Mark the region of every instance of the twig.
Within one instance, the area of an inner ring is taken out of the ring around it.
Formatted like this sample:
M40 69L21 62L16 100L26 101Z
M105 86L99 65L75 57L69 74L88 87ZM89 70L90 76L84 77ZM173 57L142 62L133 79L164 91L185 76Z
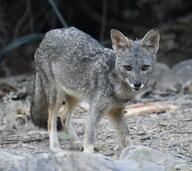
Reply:
M101 23L102 19L102 16L101 16L86 3L82 1L81 2L80 4L79 2L79 8L80 6L81 10L88 14L89 18L90 17L98 23ZM125 29L129 29L134 30L138 27L132 24L134 23L130 23L130 25L126 24L123 23L116 20L112 18L108 18L108 24L114 27L114 26L118 26L118 28ZM76 2L75 0L74 2Z
M102 20L100 34L100 41L103 41L104 39L105 31L106 27L107 15L107 0L103 0L103 5L102 14L103 12L102 16Z
M17 36L21 26L23 23L25 21L30 9L30 0L27 0L26 3L26 9L22 18L18 21L14 34L14 38L13 38L14 40Z
M41 8L41 10L37 12L37 13L32 16L31 17L31 13L30 12L30 16L31 21L32 19L31 24L35 24L33 22L38 19L39 16L42 16L40 15L46 12L44 11L48 11L47 8L48 10L48 5L45 5L45 6ZM38 30L40 30L43 24L44 25L46 21L44 18L43 21L42 20L41 24L38 25ZM26 25L25 29L24 27L25 30L29 28L30 26L33 27L30 25Z
M62 23L63 26L68 27L68 24L67 23L62 16L57 7L54 1L55 0L48 0L48 2L49 2L53 9L53 10L61 23Z
M33 41L41 40L43 36L43 34L35 33L31 33L33 34L26 35L22 37L20 37L14 40L7 45L4 49L0 51L0 63L4 60L5 56L5 54L9 52L11 50L20 46L24 44L26 44Z
M31 1L29 0L29 20L30 18L29 22L30 30L32 32L34 32L34 19L32 15L31 6Z

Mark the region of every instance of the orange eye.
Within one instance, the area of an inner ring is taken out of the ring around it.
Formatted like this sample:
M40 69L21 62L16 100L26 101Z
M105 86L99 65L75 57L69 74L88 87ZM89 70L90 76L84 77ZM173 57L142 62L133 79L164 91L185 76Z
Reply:
M124 66L125 70L130 71L132 70L132 67L129 65L124 65L123 68Z
M150 65L143 65L142 68L143 72L144 71L148 70L149 66Z

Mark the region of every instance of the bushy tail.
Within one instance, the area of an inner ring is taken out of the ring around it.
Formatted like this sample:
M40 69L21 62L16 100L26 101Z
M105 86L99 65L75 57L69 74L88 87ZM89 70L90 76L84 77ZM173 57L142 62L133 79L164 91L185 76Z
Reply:
M36 71L36 73L34 81L33 92L31 100L31 108L30 110L32 122L37 126L39 126L41 128L47 128L48 114L48 102L46 94L44 89L43 86L42 80L41 80L39 75Z
M31 109L30 107L31 118L32 122L37 126L41 128L47 128L48 116L48 109L49 105L48 103L48 99L47 97L44 89L42 80L41 80L39 75L37 71L35 77L34 81L33 92L31 100ZM62 126L61 121L59 116L57 123L57 129L60 130L62 129Z

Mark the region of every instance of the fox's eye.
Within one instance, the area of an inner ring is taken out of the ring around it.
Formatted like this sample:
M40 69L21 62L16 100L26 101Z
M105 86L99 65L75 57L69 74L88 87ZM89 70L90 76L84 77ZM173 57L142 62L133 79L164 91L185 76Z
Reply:
M125 70L130 71L132 70L132 67L129 65L124 65L123 68L124 66Z
M142 68L143 72L144 71L148 70L149 66L150 65L143 65Z

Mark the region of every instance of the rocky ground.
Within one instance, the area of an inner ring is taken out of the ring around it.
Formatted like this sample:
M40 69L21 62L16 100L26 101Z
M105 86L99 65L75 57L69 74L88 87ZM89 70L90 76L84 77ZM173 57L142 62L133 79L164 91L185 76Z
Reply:
M161 91L157 89L150 90L132 101L128 103L128 105L138 103L157 102L168 105L173 106L172 108L161 110L155 110L152 112L146 111L143 113L128 115L127 113L127 122L129 126L132 141L133 145L142 145L151 147L160 151L165 151L178 158L184 159L188 164L192 166L192 96L189 84L184 88L182 87L178 90L170 91L170 87L167 91ZM30 98L32 87L32 81L33 83L32 75L24 75L17 77L12 77L0 80L0 95L1 99L0 108L0 149L13 149L24 152L36 153L37 152L45 152L49 151L49 144L47 131L36 127L31 123L29 110L30 104ZM98 126L97 137L95 148L96 153L102 154L111 158L114 158L114 153L117 142L116 136L107 118L104 118ZM86 116L87 118L86 109L79 107L78 108L73 116L73 124L79 137L83 142L83 138ZM69 142L65 139L63 139L63 135L61 131L60 135L62 147L64 149L71 149Z

